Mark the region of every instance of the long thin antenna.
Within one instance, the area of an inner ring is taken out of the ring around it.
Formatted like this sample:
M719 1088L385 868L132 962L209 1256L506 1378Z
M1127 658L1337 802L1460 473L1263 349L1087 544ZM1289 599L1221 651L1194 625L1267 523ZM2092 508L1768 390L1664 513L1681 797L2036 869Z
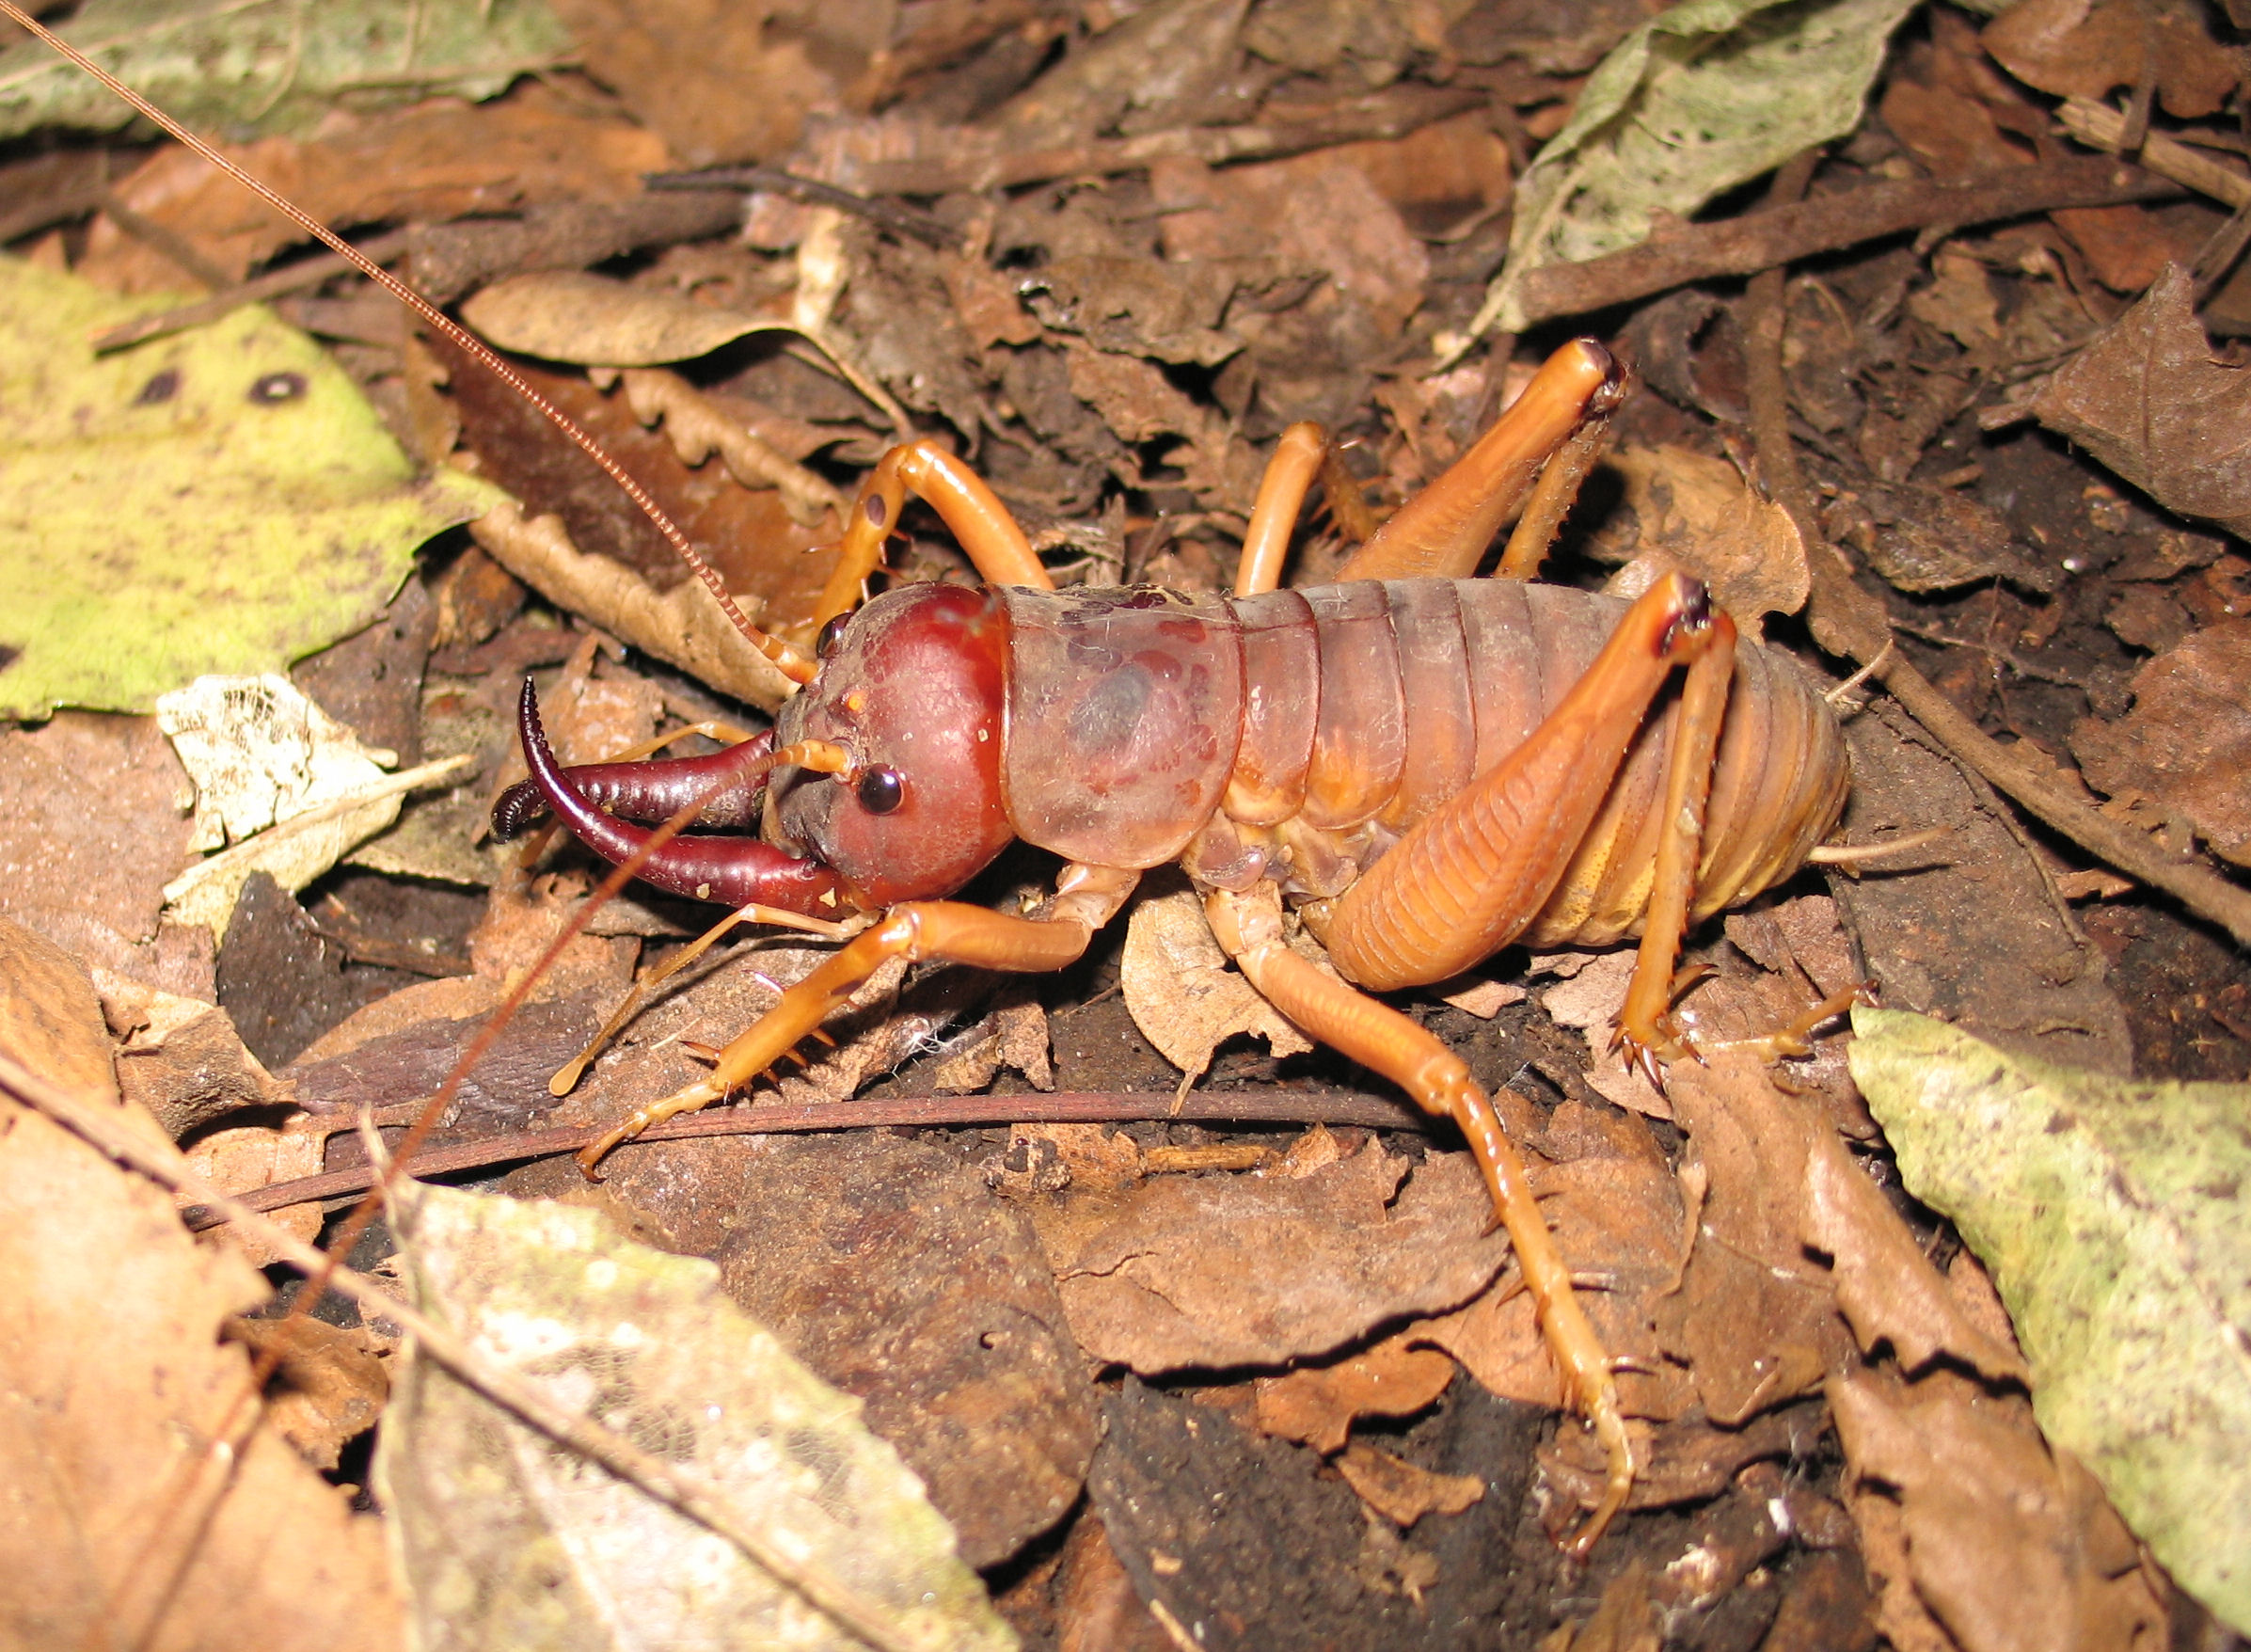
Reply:
M219 169L350 263L519 394L593 460L630 498L714 598L729 620L754 647L791 681L801 685L811 681L816 663L785 641L760 630L747 619L717 573L655 500L583 427L543 396L483 341L442 312L429 298L365 255L308 213L218 151L72 45L55 35L12 0L0 0L0 13L36 37L146 119Z

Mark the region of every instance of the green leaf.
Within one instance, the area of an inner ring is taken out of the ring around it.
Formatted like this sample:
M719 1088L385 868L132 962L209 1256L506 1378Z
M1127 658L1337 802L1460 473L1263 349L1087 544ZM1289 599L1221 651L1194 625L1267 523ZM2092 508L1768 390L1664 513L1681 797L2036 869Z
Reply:
M847 1592L902 1645L998 1652L1016 1644L917 1479L861 1421L861 1402L824 1384L721 1292L715 1264L635 1245L594 1210L418 1187L401 1231L416 1302L489 1359L708 1485L766 1535L768 1549ZM862 1648L863 1642L729 1542L572 1454L418 1357L397 1381L374 1467L424 1648L676 1645Z
M252 675L277 669L373 622L407 574L415 547L446 527L483 513L505 495L451 469L417 483L413 467L348 377L307 337L261 309L101 358L87 342L96 332L171 301L116 298L74 278L0 258L0 717L44 718L58 705L123 711L150 711L157 695L204 675Z
M1517 297L1526 275L1544 264L1589 260L1641 244L1659 213L1687 217L1722 192L1761 175L1805 149L1853 131L1892 31L1915 0L1688 0L1630 33L1599 65L1581 91L1569 122L1550 140L1516 185L1510 255L1469 331L1521 330L1527 321Z
M307 131L338 105L366 111L408 103L443 92L479 100L498 94L518 74L547 70L572 55L571 37L542 0L87 0L56 32L186 125L233 138ZM0 53L0 138L52 125L103 132L120 129L136 118L123 103L36 40L24 40Z
M1893 1146L1909 1190L1953 1219L1999 1286L2033 1373L2033 1405L2043 1430L2089 1466L2127 1521L2184 1588L2237 1630L2251 1632L2251 1085L2132 1082L2010 1056L1941 1023L1906 1012L1856 1009L1850 1069Z

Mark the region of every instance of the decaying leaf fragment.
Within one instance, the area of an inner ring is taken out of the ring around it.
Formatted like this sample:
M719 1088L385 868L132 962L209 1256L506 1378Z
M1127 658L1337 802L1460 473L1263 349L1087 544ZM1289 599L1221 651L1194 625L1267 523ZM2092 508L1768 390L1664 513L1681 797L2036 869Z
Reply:
M1785 510L1753 493L1735 467L1722 460L1671 445L1618 450L1608 463L1625 478L1626 500L1639 522L1639 538L1630 554L1686 568L1712 587L1715 598L1755 641L1765 612L1795 613L1805 602L1809 580L1802 539Z
M1138 902L1132 909L1120 967L1122 993L1137 1026L1164 1056L1186 1074L1189 1083L1204 1072L1218 1045L1240 1032L1264 1039L1276 1057L1310 1051L1314 1046L1232 966L1212 933L1199 898L1193 890L1179 890L1161 897Z
M2251 1432L2251 1211L2240 1193L2251 1172L2251 1086L2131 1083L2008 1056L1942 1024L1908 1012L1856 1009L1851 1070L1895 1150L1909 1189L1954 1220L1994 1277L2032 1370L2035 1410L2047 1436L2086 1463L2130 1524L2186 1589L2238 1630L2251 1628L2251 1470L2242 1446Z
M545 1387L554 1397L705 1478L769 1533L776 1549L817 1568L899 1629L901 1645L1004 1648L1015 1644L915 1480L859 1420L860 1404L817 1380L721 1293L713 1264L632 1245L592 1210L468 1195L424 1187L404 1235L417 1301L493 1360ZM860 1648L863 1642L727 1542L564 1452L419 1358L399 1378L375 1466L426 1647L609 1645L626 1623L641 1643Z
M197 825L190 848L235 847L193 866L165 887L170 913L181 922L204 924L222 936L247 879L262 870L289 891L300 889L335 865L345 852L395 822L405 791L458 776L473 765L463 755L393 775L382 766L397 760L390 751L367 747L284 677L269 674L256 677L205 676L157 700L157 719L197 785Z
M2238 535L2251 534L2251 373L2218 360L2196 314L2190 272L2173 263L2135 305L2070 359L2038 393L2032 409L2041 424L2083 446L2124 480L2143 489L2170 510L2212 520Z
M2132 678L2133 709L2122 719L2085 718L2072 727L2071 745L2090 786L2116 800L2137 791L2151 794L2168 814L2185 818L2214 852L2240 866L2251 864L2251 712L2244 704L2243 684L2251 678L2251 622L2234 618L2200 627L2140 668Z

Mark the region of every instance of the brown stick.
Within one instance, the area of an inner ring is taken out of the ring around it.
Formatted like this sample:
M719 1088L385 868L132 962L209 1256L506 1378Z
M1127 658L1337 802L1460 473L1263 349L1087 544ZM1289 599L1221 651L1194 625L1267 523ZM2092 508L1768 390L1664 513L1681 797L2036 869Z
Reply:
M2145 834L2099 813L1988 735L1891 645L1892 627L1880 602L1850 580L1847 564L1822 533L1787 426L1787 401L1783 371L1783 272L1778 265L1759 273L1749 285L1744 310L1749 392L1759 470L1772 497L1790 514L1809 549L1812 588L1807 612L1812 636L1824 649L1864 664L1920 724L1991 785L2053 829L2119 871L2175 897L2197 915L2224 927L2240 944L2251 945L2251 895L2200 861L2170 855ZM1799 209L1779 207L1746 223Z
M1609 308L1703 279L1753 275L1795 261L1910 230L1956 227L2070 207L2108 205L2179 195L2180 185L2116 160L2099 157L2069 157L1955 178L1871 184L1734 219L1688 227L1605 258L1537 268L1526 276L1520 298L1528 325Z
M1276 158L1346 142L1395 138L1485 103L1485 94L1473 88L1398 88L1344 104L1316 119L1294 123L1176 129L1051 149L1000 154L981 148L945 156L872 163L854 168L849 183L868 194L938 195L957 191L980 192L1068 177L1112 174L1142 168L1160 159L1187 155L1212 165L1258 158Z
M1158 1120L1187 1122L1320 1124L1424 1131L1429 1121L1402 1104L1374 1097L1327 1092L1196 1094L1177 1104L1169 1091L1146 1093L1062 1092L843 1102L790 1106L737 1107L652 1125L636 1140L652 1142L740 1135L827 1132L887 1127L993 1126L1022 1122L1118 1122ZM581 1126L514 1134L465 1142L418 1154L398 1168L404 1176L419 1178L575 1152L603 1134L600 1126ZM249 1209L267 1211L363 1192L377 1180L373 1167L360 1167L279 1183L236 1196ZM203 1207L188 1207L182 1215L192 1231L218 1225L227 1218Z

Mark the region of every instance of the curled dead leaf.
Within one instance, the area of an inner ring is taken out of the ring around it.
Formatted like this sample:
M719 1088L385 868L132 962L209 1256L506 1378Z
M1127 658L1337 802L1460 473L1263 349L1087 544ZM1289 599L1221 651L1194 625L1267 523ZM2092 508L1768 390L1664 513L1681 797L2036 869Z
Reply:
M1119 971L1123 994L1135 1023L1153 1046L1192 1081L1207 1068L1218 1044L1242 1032L1265 1040L1276 1057L1309 1052L1314 1046L1235 970L1213 935L1199 898L1193 890L1180 890L1133 907Z

